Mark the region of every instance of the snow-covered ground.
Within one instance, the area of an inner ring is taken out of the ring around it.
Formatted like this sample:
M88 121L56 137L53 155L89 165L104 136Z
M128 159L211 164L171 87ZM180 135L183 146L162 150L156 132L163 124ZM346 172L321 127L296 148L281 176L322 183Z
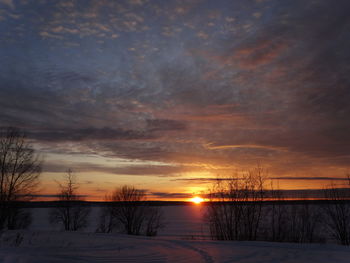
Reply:
M108 234L86 233L34 231L9 231L2 234L0 244L0 262L7 263L17 262L22 263L79 262L177 262L236 262L240 263L247 262L294 262L305 263L313 262L317 263L330 262L349 262L350 256L350 248L334 245L274 243L262 242L232 242L183 240L167 237L160 237L154 238L129 236L117 234Z
M118 234L107 234L95 233L98 208L94 208L90 221L90 227L83 232L63 232L50 226L47 221L47 209L39 208L34 210L33 224L28 230L3 232L0 236L0 263L16 262L20 263L81 262L236 262L240 263L245 262L301 262L313 262L317 263L328 262L350 262L350 248L331 244L302 244L259 242L236 242L204 240L200 238L207 234L206 226L202 220L202 206L175 206L173 207L164 207L167 224L158 237L152 237L130 236Z

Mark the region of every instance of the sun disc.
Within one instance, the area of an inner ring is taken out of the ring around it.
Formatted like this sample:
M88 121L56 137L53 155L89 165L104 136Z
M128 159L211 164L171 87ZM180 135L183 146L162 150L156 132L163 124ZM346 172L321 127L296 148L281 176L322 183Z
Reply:
M199 204L204 201L203 198L196 196L197 197L193 197L191 200L193 203L198 204Z

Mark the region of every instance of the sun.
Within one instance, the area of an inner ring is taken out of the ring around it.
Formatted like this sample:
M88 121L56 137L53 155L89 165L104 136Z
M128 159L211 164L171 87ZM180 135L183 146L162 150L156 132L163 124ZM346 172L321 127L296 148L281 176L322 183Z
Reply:
M192 198L191 201L196 204L199 204L203 202L205 200L203 198L196 196Z

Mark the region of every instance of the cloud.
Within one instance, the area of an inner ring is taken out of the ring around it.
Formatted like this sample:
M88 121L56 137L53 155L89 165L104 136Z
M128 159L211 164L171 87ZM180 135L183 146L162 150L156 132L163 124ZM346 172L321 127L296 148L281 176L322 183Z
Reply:
M99 128L87 127L89 128L73 129L68 128L64 129L40 130L28 133L28 136L31 138L42 141L74 141L105 140L132 140L149 139L153 137L142 132L120 129L112 129L107 127L103 128Z
M169 131L167 130L174 131L179 131L187 129L185 128L187 127L185 122L175 120L163 119L148 119L147 122L147 126L148 130L153 131Z
M159 165L155 164L143 165L128 165L116 166L96 164L88 162L61 162L59 165L55 162L49 161L51 162L45 162L43 166L43 172L52 173L61 173L65 172L68 168L72 169L78 173L83 173L87 172L92 173L107 173L117 175L149 176L170 177L175 177L179 176L184 173L203 170L199 167L188 166L182 165L173 165L167 164ZM92 181L85 181L86 185Z
M167 199L178 198L190 198L194 195L191 194L185 193L177 193L161 192L150 192L150 195L154 196L154 197Z
M83 141L119 141L142 140L151 140L156 139L161 135L157 135L154 133L183 130L187 127L183 122L172 120L156 119L150 120L149 118L146 122L146 126L144 129L136 130L129 130L122 128L112 128L108 127L98 128L94 127L78 128L62 128L40 129L28 132L28 137L39 141L49 141L53 142L70 141L78 142Z
M226 181L235 180L231 178L221 178L217 177L215 178L180 178L172 179L172 181L179 181L191 183L202 184L206 184L211 182L215 182Z
M323 176L315 177L296 176L292 177L284 176L286 177L279 176L281 177L269 177L265 179L272 180L278 180L299 181L348 181L348 178L342 177L327 177ZM192 182L202 184L210 182L228 181L235 180L234 178L226 177L227 178L217 177L200 177L196 178L180 178L172 179L170 180L175 181Z
M348 181L348 178L340 177L303 177L297 176L299 177L271 177L268 179L277 180L296 180L294 181L301 180L320 181Z
M244 148L259 149L263 149L272 150L283 151L287 149L276 147L275 147L268 145L252 145L248 144L236 145L213 145L212 143L208 143L210 144L205 145L206 148L211 150L220 149L229 149Z
M258 67L264 66L273 63L276 59L280 59L283 57L283 53L286 52L289 47L287 43L277 43L270 41L263 43L262 42L261 46L245 47L236 49L234 52L234 57L230 61L238 60L239 66L245 69L255 69ZM231 61L226 63L232 63ZM257 42L260 40L256 40Z
M266 184L267 190L269 187L269 183L271 180L275 184L277 180L280 185L281 182L282 191L284 187L289 187L299 181L309 181L324 187L324 186L333 182L340 182L339 186L342 186L348 182L348 178L345 176L334 176L340 173L333 172L333 176L302 176L303 172L301 171L292 176L271 176L271 174L276 174L281 173L285 175L286 171L276 171L273 169L272 171L267 169L266 172ZM225 169L217 169L216 177L184 177L174 178L170 180L175 182L179 181L180 182L192 183L194 185L203 184L207 184L209 183L214 184L218 182L236 180L240 177L232 177L232 175L237 176L237 171L241 170L236 170L236 172L231 168ZM246 169L251 169L251 165ZM320 167L315 168L315 170L320 169ZM323 182L322 185L317 182ZM273 165L277 167L277 163ZM318 171L316 174L320 174ZM288 171L289 168L285 169ZM300 169L299 167L295 169ZM309 185L308 183L304 185ZM241 171L245 171L244 169Z
M87 152L104 157L163 162L170 165L163 167L113 167L85 166L92 171L121 174L171 176L195 170L191 165L219 167L223 169L207 169L212 175L238 168L251 166L260 161L267 166L275 178L299 176L303 180L321 180L326 177L339 177L349 165L350 152L349 93L350 79L348 69L350 39L348 35L350 20L347 12L350 2L339 0L336 5L323 1L306 3L302 1L254 3L216 2L214 10L211 1L175 1L170 4L139 1L88 1L83 9L74 1L36 2L26 6L20 1L16 3L16 9L21 8L21 16L10 23L2 23L5 32L11 32L12 42L1 42L0 89L0 121L3 126L18 126L28 131L28 136L41 146L44 151L78 155ZM261 9L268 10L270 15L263 15L258 19ZM318 174L319 179L304 179ZM163 31L173 37L163 36Z
M61 1L56 3L44 2L35 4L38 6L45 7L45 14L41 13L39 7L36 14L42 16L42 22L39 27L41 30L40 35L44 37L63 39L68 40L72 38L78 39L96 37L101 44L102 39L115 39L121 32L138 32L146 30L145 21L141 14L131 11L142 7L143 1L133 1L139 4L132 4L132 1L111 2L107 1L86 1L84 8L79 8L76 2L68 1Z
M6 5L8 7L12 9L15 9L15 5L13 1L14 0L0 0L0 4Z

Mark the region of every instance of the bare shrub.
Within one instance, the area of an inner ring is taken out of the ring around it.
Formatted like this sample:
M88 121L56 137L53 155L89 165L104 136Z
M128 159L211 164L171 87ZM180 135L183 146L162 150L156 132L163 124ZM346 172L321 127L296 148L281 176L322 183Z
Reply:
M82 200L77 193L77 184L75 178L75 176L71 170L68 170L65 176L63 184L59 184L60 190L58 194L59 198L59 202L57 203L57 207L52 208L49 213L49 222L52 224L62 224L64 230L69 231L76 231L82 229L86 227L88 223L88 217L90 213L90 207L82 203Z
M288 220L286 226L288 230L288 235L286 240L290 242L303 243L310 243L314 242L320 238L316 234L316 230L319 225L321 221L321 215L316 207L309 204L306 202L302 204L297 204L291 205L288 211Z
M350 189L348 188L339 189L332 183L328 188L324 189L324 195L328 202L323 206L325 215L325 219L324 222L328 230L332 236L336 240L343 245L350 245L350 210L349 199ZM349 173L347 176L349 184L350 186Z
M237 175L231 177L224 180L218 180L211 190L208 196L210 201L207 207L206 216L212 238L220 240L256 240L261 221L263 203L265 191L264 187L265 175L266 172L259 166L259 167L244 173L241 176Z
M38 184L39 177L41 170L41 161L30 143L23 132L15 128L9 128L0 130L0 229L4 228L13 229L25 227L30 223L30 214L28 211L25 213L22 209L20 201L26 201L31 199Z
M164 226L163 219L163 211L157 207L149 207L146 209L145 226L145 234L148 236L156 236L158 232L158 230L162 228Z
M271 241L275 241L280 242L285 240L287 236L287 231L286 226L288 221L287 210L286 205L283 203L284 199L283 192L278 189L276 190L273 185L273 181L271 181L270 198L271 196L272 202L270 207L271 209L269 214L270 222L270 229L268 229L268 239Z
M116 189L111 196L106 199L110 202L108 206L102 209L98 231L105 232L111 232L116 229L124 233L131 235L138 235L143 234L151 236L157 235L157 231L163 226L163 215L161 209L158 207L152 207L146 204L146 193L131 186L125 185Z

